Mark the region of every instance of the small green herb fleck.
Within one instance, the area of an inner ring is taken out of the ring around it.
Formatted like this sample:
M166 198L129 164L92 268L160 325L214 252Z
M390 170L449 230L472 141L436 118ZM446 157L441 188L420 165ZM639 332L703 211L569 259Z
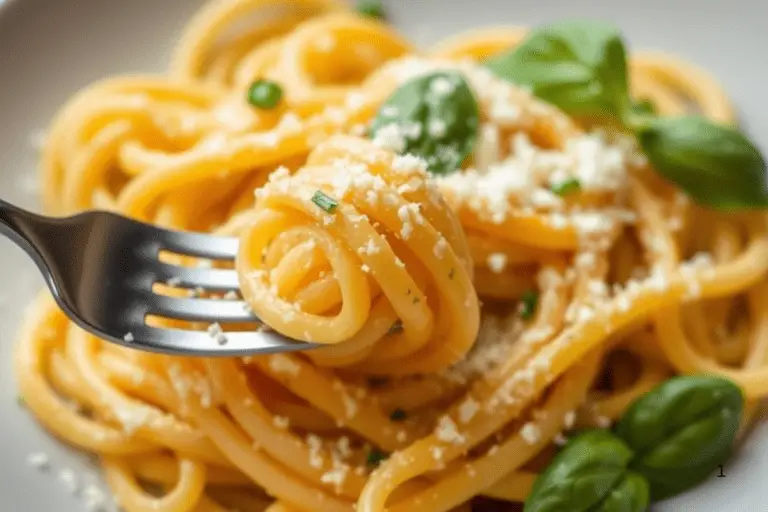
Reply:
M317 190L312 198L312 202L325 211L331 214L337 208L339 204L336 200L319 190Z
M414 305L415 304L416 304L420 302L420 298L418 297L414 297L412 301Z
M369 467L373 468L378 467L381 462L387 459L390 456L386 453L376 449L373 449L368 453L366 462Z
M17 405L21 407L26 407L26 403L24 398L20 395L18 395L17 398Z
M386 18L386 13L380 0L358 0L356 7L356 10L361 14L373 18L382 20Z
M452 280L454 278L455 274L455 269L453 268L451 268L448 274L449 279Z
M530 320L534 316L536 309L538 301L539 295L537 291L533 290L529 290L524 292L521 298L521 306L522 304L520 315L525 320Z
M563 181L551 184L550 189L552 192L560 196L565 196L575 192L577 192L581 189L581 185L580 181L576 178L570 178Z
M653 115L657 114L657 110L654 104L651 100L647 99L644 99L632 102L631 108L633 115Z
M397 408L390 413L390 420L393 421L402 421L406 419L407 417L407 413L403 409Z
M401 320L397 320L390 328L388 332L390 334L395 334L401 332L403 329L403 325Z
M255 107L262 109L274 109L280 102L283 95L283 91L281 86L275 82L268 80L257 80L251 84L248 90L248 102Z

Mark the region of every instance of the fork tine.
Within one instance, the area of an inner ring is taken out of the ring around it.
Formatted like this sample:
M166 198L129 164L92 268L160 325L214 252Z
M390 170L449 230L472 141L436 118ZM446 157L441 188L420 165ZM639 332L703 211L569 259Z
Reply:
M223 292L239 290L238 276L236 271L223 269L195 267L184 267L160 262L156 262L153 268L155 274L156 282L161 282L175 287L190 288L201 288L206 290Z
M237 238L219 236L196 233L181 232L162 229L162 237L155 242L159 242L161 248L173 252L186 255L218 260L234 260L237 253L239 242Z
M137 341L129 343L120 343L130 347L165 353L177 354L181 352L187 352L193 347L197 354L204 356L239 356L252 355L256 353L271 353L304 350L318 345L293 341L273 331L260 332L255 331L226 333L226 343L221 344L204 332L175 329L158 328L142 325L135 328L131 331Z
M187 321L228 323L239 322L259 322L252 312L245 301L238 301L196 298L181 298L158 295L154 295L143 297L148 307L146 311L150 314Z

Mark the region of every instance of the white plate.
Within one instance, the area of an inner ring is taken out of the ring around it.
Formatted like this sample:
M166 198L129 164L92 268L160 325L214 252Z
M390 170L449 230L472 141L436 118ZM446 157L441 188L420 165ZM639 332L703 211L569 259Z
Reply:
M46 126L57 107L79 88L100 77L127 71L161 71L168 59L170 47L186 21L201 3L195 0L0 0L0 197L36 209L37 199L32 185L37 156L30 144L30 135ZM764 21L768 18L768 4L755 0L675 0L615 1L583 0L539 0L532 2L501 0L385 0L396 24L418 42L427 43L462 29L491 24L533 24L548 20L573 17L605 19L620 25L633 47L661 49L679 54L714 72L737 101L747 127L764 150L768 150L768 111L765 100L768 36ZM0 487L0 512L79 512L85 510L82 500L68 492L56 475L61 468L73 468L81 481L98 477L87 461L47 436L17 403L12 365L13 342L23 308L43 284L30 261L6 240L0 240ZM768 424L757 429L738 455L725 466L726 478L713 477L705 484L679 498L659 506L655 510L687 512L755 512L768 510ZM53 467L46 475L24 463L29 453L42 451L50 455Z

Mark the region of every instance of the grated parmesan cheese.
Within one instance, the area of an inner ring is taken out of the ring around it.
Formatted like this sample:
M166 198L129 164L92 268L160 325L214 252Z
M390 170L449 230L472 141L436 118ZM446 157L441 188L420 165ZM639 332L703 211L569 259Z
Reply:
M354 398L351 397L344 392L341 396L346 418L349 419L353 418L357 413L358 408L357 403Z
M444 97L450 95L455 89L455 85L451 81L444 77L437 77L430 82L429 88L429 92L439 97Z
M287 356L283 354L275 354L270 357L269 365L270 369L277 373L288 374L286 375L296 376L299 374L301 367Z
M314 468L319 469L323 467L324 462L321 451L322 449L322 441L318 436L311 434L307 436L306 440L309 450L309 462L310 466Z
M105 510L108 504L108 496L102 488L95 484L89 484L82 490L82 496L86 509L90 512L97 512Z
M403 240L408 240L413 232L413 227L410 221L410 210L407 205L402 205L398 210L398 216L402 223L402 226L400 231L400 235Z
M429 136L439 139L443 138L447 132L447 125L445 121L440 119L435 119L430 122L428 129Z
M406 154L397 156L393 159L392 169L397 172L404 174L409 174L414 172L418 172L422 173L427 171L427 162L422 158L412 154Z
M575 411L569 411L564 415L564 419L563 420L565 428L570 430L575 424L576 419L576 415Z
M334 468L326 472L321 475L320 479L322 483L329 484L333 484L336 488L337 493L340 492L340 488L346 480L347 475L349 471L349 467L345 465Z
M227 337L224 333L220 325L216 321L208 327L207 332L210 337L220 345L225 345L228 341Z
M520 121L522 112L519 106L512 103L511 98L496 98L492 103L490 107L489 116L492 121L497 122L503 125L512 125Z
M40 452L29 454L26 460L28 465L37 469L42 470L47 470L50 466L50 462L49 458L47 454Z
M73 494L77 492L79 485L75 473L70 469L65 468L59 471L58 477L69 493Z
M507 255L503 253L493 253L488 256L487 261L487 265L490 270L495 273L501 273L506 268L507 262Z
M374 144L379 147L390 150L396 153L402 153L405 148L405 135L400 127L396 123L391 123L384 126L379 129L373 139Z
M460 434L454 421L448 416L442 416L438 422L437 428L435 433L437 438L442 441L457 444L461 444L465 442L464 436Z
M375 243L373 239L369 239L366 245L359 249L360 254L365 254L370 256L376 254L380 252L379 246Z
M441 235L433 248L433 252L436 257L441 259L443 258L448 247L447 240Z
M469 422L476 414L479 410L479 405L477 401L470 397L465 400L459 407L459 421L465 424Z
M273 419L273 425L278 428L283 429L287 429L289 426L290 422L289 418L282 416L274 416Z
M352 456L352 451L350 445L350 441L349 437L345 436L341 436L336 443L335 451L338 456L342 459L347 459Z
M531 422L526 422L521 429L520 434L522 438L527 444L532 445L540 441L541 437L541 432L539 427L535 424Z

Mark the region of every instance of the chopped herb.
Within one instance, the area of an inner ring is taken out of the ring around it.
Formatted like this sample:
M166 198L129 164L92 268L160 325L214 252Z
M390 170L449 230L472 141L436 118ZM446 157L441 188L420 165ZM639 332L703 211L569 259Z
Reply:
M381 462L387 459L390 456L386 453L376 449L373 449L368 453L366 462L369 467L374 468L378 467Z
M524 292L521 298L521 305L522 305L520 313L521 317L526 320L530 320L533 316L536 310L537 305L539 296L538 292L534 290L529 290Z
M281 86L275 82L262 79L252 83L248 90L247 97L249 103L254 106L261 109L274 109L280 102L283 95L283 91Z
M397 408L390 414L390 420L393 421L402 421L406 419L407 417L407 413L403 409Z
M449 279L453 279L455 275L455 269L453 268L451 268L448 274Z
M418 297L414 297L412 302L414 303L412 304L416 304L420 302L420 298Z
M358 0L356 7L356 10L361 14L373 18L382 20L386 18L386 13L380 0Z
M311 200L315 204L326 212L331 213L337 208L339 204L336 200L325 194L321 191L317 190L313 196Z
M655 115L657 111L655 104L649 99L641 99L643 100L633 101L631 107L632 113L636 115Z
M390 334L394 334L402 331L403 329L403 325L401 320L397 320L390 328L388 332Z
M24 398L20 395L18 395L17 398L17 405L21 407L26 407L26 403Z
M385 385L389 382L389 378L384 376L371 376L367 379L369 387L373 388L377 388L381 387Z
M412 290L410 289L407 290L407 295L410 295L412 292Z
M581 185L580 181L576 178L571 178L560 182L554 183L550 186L550 190L554 193L560 196L565 196L572 193L579 191L581 189Z

